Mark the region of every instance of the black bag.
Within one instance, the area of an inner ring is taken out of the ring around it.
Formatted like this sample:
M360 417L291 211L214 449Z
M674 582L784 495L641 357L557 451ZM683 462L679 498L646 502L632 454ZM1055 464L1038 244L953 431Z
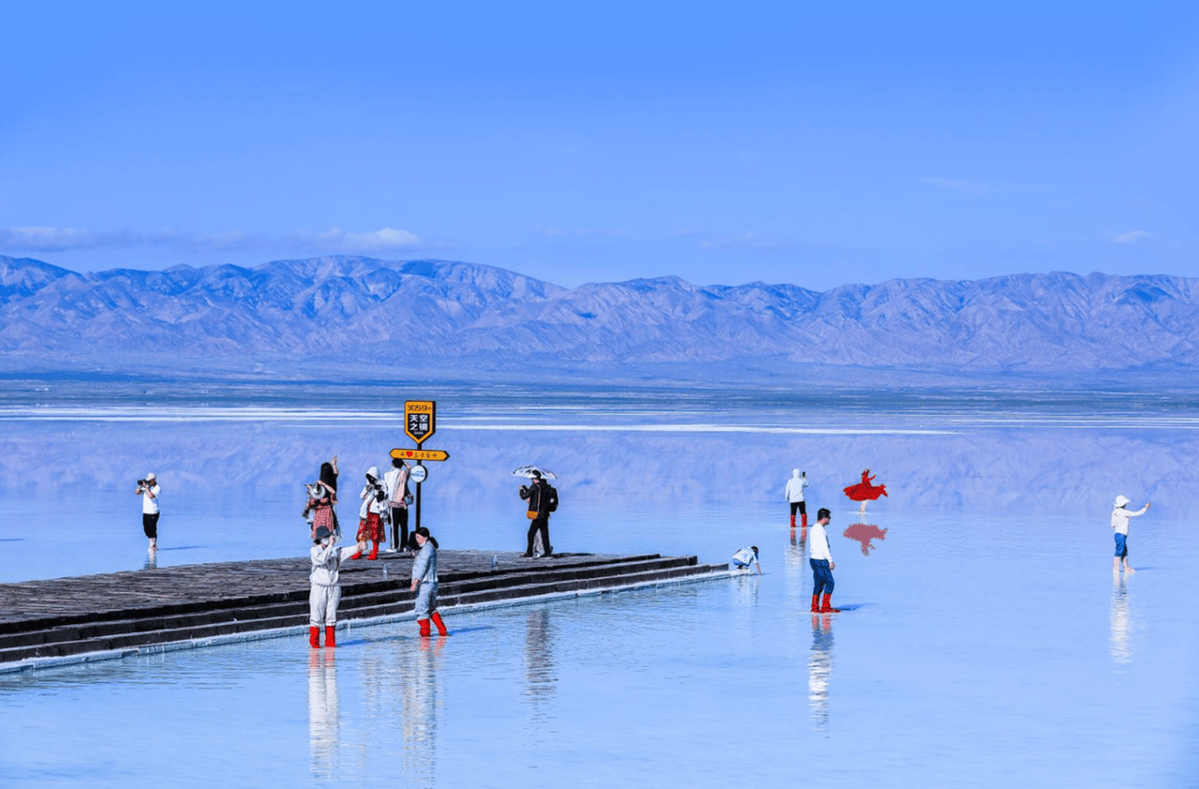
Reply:
M556 512L559 502L557 489L547 484L544 494L547 497L546 502L546 512Z

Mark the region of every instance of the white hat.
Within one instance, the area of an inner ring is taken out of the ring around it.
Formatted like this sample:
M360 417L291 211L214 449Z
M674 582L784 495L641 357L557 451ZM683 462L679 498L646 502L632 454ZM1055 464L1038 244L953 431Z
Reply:
M1123 495L1118 495L1115 500L1114 505L1117 509L1123 507L1131 502L1131 500Z
M156 480L156 476L154 472L149 472L148 474L147 472L145 479L148 480Z
M372 466L367 470L366 474L371 477L375 479L379 479L380 475L377 466Z

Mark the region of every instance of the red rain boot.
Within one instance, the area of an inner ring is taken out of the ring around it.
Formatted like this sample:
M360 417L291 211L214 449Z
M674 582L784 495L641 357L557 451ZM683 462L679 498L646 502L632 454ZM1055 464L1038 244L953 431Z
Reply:
M839 613L841 609L831 608L831 594L825 594L823 597L823 602L819 612L822 613Z
M315 649L320 647L319 638L320 627L310 626L310 641L309 639L310 647Z
M806 511L801 514L801 528L806 529L808 526L808 521Z
M420 628L420 635L423 637L428 637L431 635L430 620L426 619L421 619L417 621Z
M794 530L796 526L795 517L793 513L790 517L790 528Z
M820 613L819 599L819 595L813 593L811 604L811 613Z
M325 638L326 642L325 646L328 648L336 648L335 626L326 626L325 631Z
M448 631L441 617L439 612L434 612L432 615L432 621L441 636L445 636L448 635Z
M372 550L367 559L370 560L377 560L379 547L379 542L374 540Z

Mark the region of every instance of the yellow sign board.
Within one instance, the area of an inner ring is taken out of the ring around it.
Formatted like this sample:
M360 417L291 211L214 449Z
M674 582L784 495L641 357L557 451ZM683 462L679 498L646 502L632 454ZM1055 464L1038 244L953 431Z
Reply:
M449 452L442 450L406 449L397 448L390 451L390 456L397 459L417 461L444 461L449 459Z
M405 401L405 432L418 446L435 433L436 425L436 401Z

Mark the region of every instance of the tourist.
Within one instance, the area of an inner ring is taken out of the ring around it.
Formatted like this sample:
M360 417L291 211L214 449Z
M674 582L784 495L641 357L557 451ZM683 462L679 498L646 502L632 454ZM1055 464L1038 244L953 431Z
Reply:
M377 560L380 544L386 540L382 519L387 497L386 492L381 484L377 467L371 467L366 474L366 482L360 495L362 502L359 513L360 521L357 536L358 543L364 545L369 541L373 546L367 560ZM360 558L360 553L351 558Z
M797 510L801 515L801 528L807 528L806 504L804 494L804 489L809 484L806 478L806 471L801 473L800 469L794 469L792 477L786 484L784 493L790 507L790 526L793 530L796 526L796 516Z
M392 551L409 551L408 522L409 518L408 507L412 497L408 487L409 471L407 464L401 459L395 457L392 461L392 468L384 475L384 486L387 494L391 527Z
M437 552L438 544L427 528L422 526L415 529L413 538L419 549L413 562L411 590L417 593L415 612L422 638L430 636L430 618L441 636L448 636L448 631L437 609Z
M1130 518L1140 516L1146 513L1150 506L1148 501L1144 507L1136 511L1129 511L1126 506L1132 501L1123 495L1119 495L1115 500L1110 522L1114 532L1115 548L1115 553L1113 561L1113 575L1118 574L1122 565L1126 574L1135 572L1128 562L1127 542Z
M310 551L311 562L310 583L310 647L320 648L319 637L320 628L324 624L326 636L325 647L336 647L335 631L337 610L341 595L339 576L341 562L357 550L359 554L366 547L360 543L357 547L336 548L337 536L328 526L321 526L316 529L313 546Z
M810 554L809 563L813 571L814 585L811 603L811 613L839 613L840 609L831 608L831 598L834 588L834 579L832 573L835 567L829 546L826 529L831 520L831 512L826 508L820 508L817 514L817 520L810 533ZM819 600L823 593L823 601Z
M335 507L337 500L336 492L337 486L336 456L331 461L322 464L318 481L306 486L308 493L308 501L304 511L305 516L312 512L310 539L315 539L317 532L323 525L340 538L341 532L337 523Z
M552 547L550 542L548 525L550 513L556 510L558 502L556 490L545 482L540 471L535 469L530 472L532 484L520 488L520 499L528 501L527 516L531 522L527 534L527 547L525 557L534 558L534 536L540 533L544 556L548 557L553 555Z
M142 513L143 531L149 542L148 551L153 554L157 549L157 526L160 514L160 508L158 499L160 494L160 487L157 482L155 473L149 472L144 479L139 480L135 495L143 496Z
M739 550L732 556L732 563L736 570L748 572L752 566L756 566L760 576L762 571L758 556L758 550L757 546L749 546Z
M861 503L860 511L864 513L868 501L876 500L881 496L888 496L885 484L876 486L872 484L875 477L870 475L870 469L866 468L861 475L861 481L843 489L848 498Z

